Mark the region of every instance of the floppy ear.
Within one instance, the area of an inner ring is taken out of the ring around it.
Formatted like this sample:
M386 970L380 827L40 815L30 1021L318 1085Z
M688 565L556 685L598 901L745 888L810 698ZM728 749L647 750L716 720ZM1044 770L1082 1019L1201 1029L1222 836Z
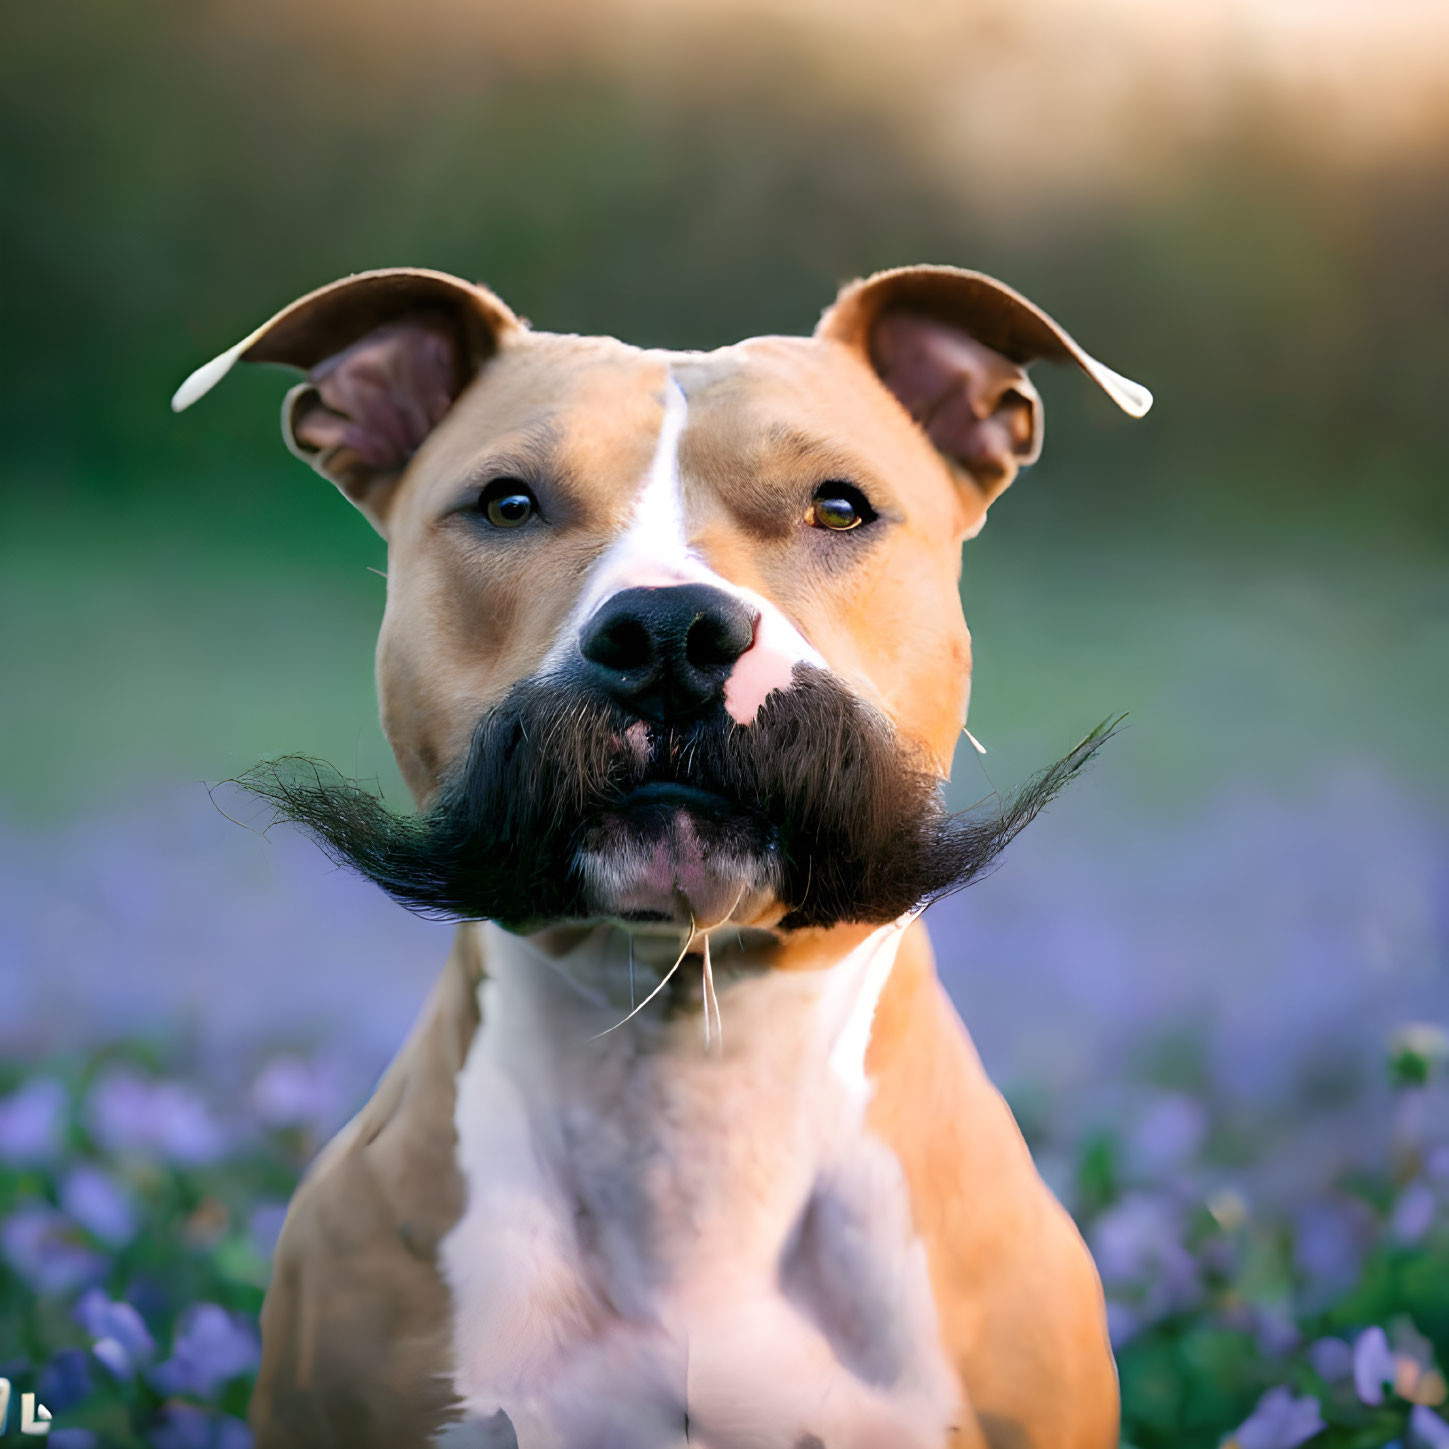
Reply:
M171 407L179 413L213 388L238 361L280 363L307 371L307 380L290 389L283 406L282 430L289 449L335 483L382 533L390 499L411 457L508 333L525 326L492 292L448 275L421 269L392 269L358 274L317 290L291 304L243 340L193 373L174 394Z
M1008 486L1020 468L1037 460L1043 444L1042 401L1024 372L1028 364L1040 358L1077 363L1122 409L1137 418L1147 413L1153 400L1149 391L1093 359L1051 318L1011 288L982 274L945 266L917 266L881 272L846 286L822 317L814 335L853 347L926 432L937 449L968 478L986 506Z

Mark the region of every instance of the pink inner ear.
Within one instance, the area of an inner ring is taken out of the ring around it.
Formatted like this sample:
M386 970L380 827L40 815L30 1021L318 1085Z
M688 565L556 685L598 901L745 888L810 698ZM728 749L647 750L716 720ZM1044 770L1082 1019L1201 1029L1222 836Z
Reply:
M871 338L871 356L881 380L924 428L938 450L962 464L983 487L996 490L1008 483L1022 463L1034 460L1039 443L1040 419L1038 398L1023 369L961 330L917 313L896 312L883 315L875 324Z
M360 462L378 469L394 470L403 466L446 414L462 388L458 342L450 326L441 320L406 319L381 327L312 369L309 375L325 407L310 409L295 420L294 431L298 443L321 452L341 447L351 450Z

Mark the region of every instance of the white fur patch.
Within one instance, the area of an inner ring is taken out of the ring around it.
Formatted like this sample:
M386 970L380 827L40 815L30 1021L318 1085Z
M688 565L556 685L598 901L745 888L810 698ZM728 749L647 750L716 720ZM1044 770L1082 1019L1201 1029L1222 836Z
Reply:
M601 926L568 954L545 958L535 944L486 925L482 1020L457 1083L456 1121L467 1208L439 1251L454 1305L455 1387L474 1421L506 1413L522 1449L601 1449L614 1444L679 1449L688 1441L722 1449L793 1449L812 1435L832 1449L940 1449L959 1405L959 1386L942 1348L930 1280L899 1162L864 1126L863 1045L904 924L882 928L838 965L823 971L733 973L715 957L725 1044L705 1050L696 999L663 996L619 1030L598 1035L623 1015L616 997L628 945L623 932Z
M848 1004L845 1018L830 1052L829 1066L851 1097L862 1106L869 1100L869 1086L865 1072L865 1060L877 1005L888 981L905 931L920 913L912 912L870 935L845 958L835 970Z
M572 623L575 634L607 598L626 588L692 582L702 567L689 548L686 532L678 452L687 417L687 399L671 372L666 384L664 413L650 468L636 497L629 524L591 571L575 610Z

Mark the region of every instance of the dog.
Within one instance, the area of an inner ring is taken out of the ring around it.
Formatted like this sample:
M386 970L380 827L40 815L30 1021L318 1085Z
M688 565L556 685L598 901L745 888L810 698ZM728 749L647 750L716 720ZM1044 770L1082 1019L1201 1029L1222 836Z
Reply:
M995 279L950 267L916 265L845 285L811 337L763 336L707 353L638 349L613 339L535 332L489 290L434 271L361 273L305 296L186 380L173 403L186 408L242 360L303 370L282 411L287 446L339 487L388 542L387 601L375 658L382 724L420 813L402 817L317 764L281 761L246 782L411 909L460 922L443 976L372 1099L311 1165L289 1208L262 1314L263 1360L250 1411L258 1449L513 1445L526 1449L929 1449L1104 1449L1117 1443L1118 1396L1100 1283L1080 1235L1046 1186L938 980L919 908L979 872L1097 744L1096 736L991 816L949 817L940 792L967 715L972 646L958 596L961 546L1042 442L1042 402L1024 369L1038 358L1074 363L1130 415L1146 413L1151 394L1092 358L1048 315Z

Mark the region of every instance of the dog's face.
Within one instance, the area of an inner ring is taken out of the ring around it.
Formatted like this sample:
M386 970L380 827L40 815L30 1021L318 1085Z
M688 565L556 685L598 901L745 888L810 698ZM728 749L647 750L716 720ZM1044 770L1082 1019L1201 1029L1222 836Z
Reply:
M307 367L283 415L290 443L356 501L388 541L388 597L376 660L383 724L411 790L450 827L425 844L451 895L423 904L524 922L599 916L775 925L889 918L938 886L937 795L966 715L971 645L958 594L961 543L980 528L989 505L1041 448L1041 403L1023 368L1036 355L1075 359L1130 411L1145 411L1147 396L1085 355L1055 324L1000 285L968 273L922 267L884 275L843 291L813 338L761 337L710 353L647 352L610 339L533 333L483 290L428 273L373 273L305 298L221 360L207 386L239 355Z

